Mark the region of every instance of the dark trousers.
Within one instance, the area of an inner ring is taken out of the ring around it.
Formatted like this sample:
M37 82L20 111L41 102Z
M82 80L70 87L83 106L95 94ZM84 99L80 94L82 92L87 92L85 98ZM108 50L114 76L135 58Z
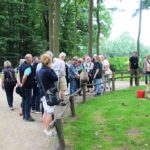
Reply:
M32 116L30 116L31 102L31 97L32 89L23 89L24 94L22 104L23 115L23 119L28 119Z
M40 89L37 85L36 83L33 87L33 91L32 102L31 101L32 105L31 103L32 106L32 110L40 111Z
M146 84L150 83L150 72L146 72L144 75L145 79L145 84Z
M138 69L131 69L130 72L131 77L130 78L130 86L134 85L133 84L133 78L135 78L135 85L138 86L139 84L139 74Z
M9 107L13 107L13 96L14 86L9 86L11 87L5 87L5 90L8 104Z

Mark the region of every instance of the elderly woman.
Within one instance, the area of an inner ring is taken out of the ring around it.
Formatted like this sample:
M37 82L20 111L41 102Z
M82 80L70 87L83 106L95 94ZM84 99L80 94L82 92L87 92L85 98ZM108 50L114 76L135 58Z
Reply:
M146 84L150 83L150 55L147 55L146 59L143 61L143 71L145 79L145 84Z
M55 82L58 81L58 78L56 74L52 68L51 69L52 61L52 57L51 57L47 54L46 53L42 55L41 58L42 67L37 73L40 78L45 89L46 92L49 89L54 87L55 86ZM40 86L41 90L41 97L42 97L41 99L43 104L44 110L43 118L44 128L44 133L47 135L51 135L51 131L48 131L49 127L49 125L53 119L54 110L55 106L51 106L47 105L46 100L44 95L44 91L43 91L41 86ZM40 83L38 80L39 84L40 85Z
M16 84L16 80L15 71L12 67L11 69L11 62L7 60L7 61L4 62L4 69L2 71L2 89L3 89L5 90L7 99L8 105L11 111L12 109L13 111L13 94L14 88Z

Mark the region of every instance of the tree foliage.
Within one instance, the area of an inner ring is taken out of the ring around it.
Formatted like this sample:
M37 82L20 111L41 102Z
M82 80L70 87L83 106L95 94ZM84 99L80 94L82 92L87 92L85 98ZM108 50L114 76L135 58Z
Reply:
M1 0L0 11L0 49L1 55L17 56L21 57L27 53L31 53L34 55L38 55L49 48L49 0ZM88 1L80 0L60 0L60 31L58 35L59 43L59 50L66 52L69 56L76 55L82 55L88 52L87 48L88 44L88 13L89 5ZM102 38L108 36L110 32L111 28L111 17L110 13L106 10L104 6L101 6L99 15L100 15L101 30ZM96 16L96 8L94 8L93 23L93 49L97 48L96 47L96 38L97 26L95 22ZM55 16L54 12L51 16Z

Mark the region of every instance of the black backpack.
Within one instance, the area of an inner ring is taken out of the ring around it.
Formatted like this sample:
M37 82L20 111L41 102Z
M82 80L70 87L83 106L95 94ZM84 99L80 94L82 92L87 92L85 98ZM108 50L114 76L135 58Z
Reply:
M15 71L13 69L9 68L10 69L6 69L4 72L4 77L5 75L4 82L4 86L7 87L11 87L16 86L17 81L15 75Z

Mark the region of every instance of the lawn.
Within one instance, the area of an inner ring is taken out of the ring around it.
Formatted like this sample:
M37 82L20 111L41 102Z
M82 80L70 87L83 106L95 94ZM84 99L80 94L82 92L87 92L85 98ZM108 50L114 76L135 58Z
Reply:
M126 90L117 91L112 93L109 93L99 97L94 98L88 101L84 104L80 104L76 107L77 115L77 119L72 119L66 117L64 127L65 140L67 144L70 147L69 150L150 150L150 100L145 99L141 100L136 98L136 93L137 89L144 89L144 87L134 87Z

